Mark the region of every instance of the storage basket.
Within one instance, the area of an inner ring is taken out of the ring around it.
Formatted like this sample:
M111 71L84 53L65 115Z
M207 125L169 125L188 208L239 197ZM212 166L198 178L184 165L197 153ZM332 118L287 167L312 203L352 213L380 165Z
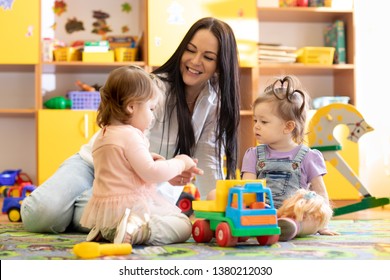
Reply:
M0 185L2 185L11 186L15 184L15 181L17 176L20 172L22 170L6 170L1 173L0 174Z
M76 110L97 110L99 106L100 102L100 93L97 91L90 92L88 91L73 91L68 93L68 97L72 102L72 104L71 109Z
M331 65L332 65L335 51L335 48L331 47L303 47L297 51L297 62L300 62L306 64Z
M62 48L58 48L54 50L54 57L55 61L81 61L81 51L78 49L71 47L64 47Z
M109 63L114 62L114 51L110 50L106 52L82 52L82 60L83 62L102 63Z
M134 61L136 60L137 52L137 48L123 48L119 47L121 48L115 48L115 61L119 62Z

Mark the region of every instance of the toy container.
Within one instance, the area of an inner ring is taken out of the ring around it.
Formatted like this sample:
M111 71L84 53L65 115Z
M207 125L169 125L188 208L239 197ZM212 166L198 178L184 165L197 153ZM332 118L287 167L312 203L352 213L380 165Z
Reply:
M17 175L22 171L19 169L17 170L6 170L1 173L0 174L0 185L4 185L11 186L15 184L15 182Z
M71 109L76 110L97 110L99 106L100 102L100 93L97 91L72 91L68 93L68 95L69 99L73 102L72 103Z
M107 63L114 62L114 51L110 50L106 52L82 52L82 61L85 62L103 63Z
M300 62L304 64L309 64L328 65L332 65L335 51L335 48L331 47L302 47L304 48L300 48L297 52L297 62Z
M118 47L120 48L115 48L115 61L119 62L134 61L136 60L137 54L137 48L128 48Z
M58 48L54 50L54 57L55 61L81 61L81 56L82 54L80 50L72 47L64 47L62 48Z

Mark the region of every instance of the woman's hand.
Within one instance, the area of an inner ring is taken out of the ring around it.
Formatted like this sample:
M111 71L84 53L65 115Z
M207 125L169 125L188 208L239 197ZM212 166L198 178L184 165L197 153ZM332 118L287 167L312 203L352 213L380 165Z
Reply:
M204 171L196 166L193 166L193 167L186 171L184 171L179 175L173 178L169 181L170 184L174 186L182 186L187 184L193 181L193 180L196 175L203 175ZM199 161L196 159L194 159L194 162L196 163Z

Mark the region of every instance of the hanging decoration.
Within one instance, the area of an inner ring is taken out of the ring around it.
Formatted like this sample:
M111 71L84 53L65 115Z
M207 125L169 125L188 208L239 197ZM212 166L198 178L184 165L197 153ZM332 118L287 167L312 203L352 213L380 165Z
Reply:
M93 22L93 28L92 33L93 33L104 36L105 35L109 32L113 32L112 31L110 27L106 22L106 19L110 17L111 16L107 13L103 12L99 10L100 11L93 11L93 18L97 19L95 20L97 21Z
M81 31L85 30L83 24L83 22L78 20L75 18L71 19L68 19L67 23L65 25L65 29L68 34L75 33L73 32Z
M59 16L63 13L67 11L67 3L64 2L66 1L61 0L57 0L54 2L53 11L57 16Z

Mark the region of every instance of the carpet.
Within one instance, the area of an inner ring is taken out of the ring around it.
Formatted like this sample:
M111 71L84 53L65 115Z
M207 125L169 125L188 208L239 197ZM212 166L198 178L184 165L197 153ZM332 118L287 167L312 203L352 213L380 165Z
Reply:
M316 235L303 238L297 238L288 242L280 242L266 247L258 246L255 239L250 239L244 243L240 243L234 248L223 248L213 243L203 244L195 243L192 238L185 243L162 246L134 246L132 254L124 256L101 257L100 259L168 260L232 260L236 259L245 260L311 260L315 259L324 260L390 260L390 220L332 220L329 225L331 229L338 231L341 235L337 236L322 236ZM86 235L78 233L48 234L39 234L26 232L21 223L0 224L0 260L73 260L77 259L72 250L74 245L85 240Z

